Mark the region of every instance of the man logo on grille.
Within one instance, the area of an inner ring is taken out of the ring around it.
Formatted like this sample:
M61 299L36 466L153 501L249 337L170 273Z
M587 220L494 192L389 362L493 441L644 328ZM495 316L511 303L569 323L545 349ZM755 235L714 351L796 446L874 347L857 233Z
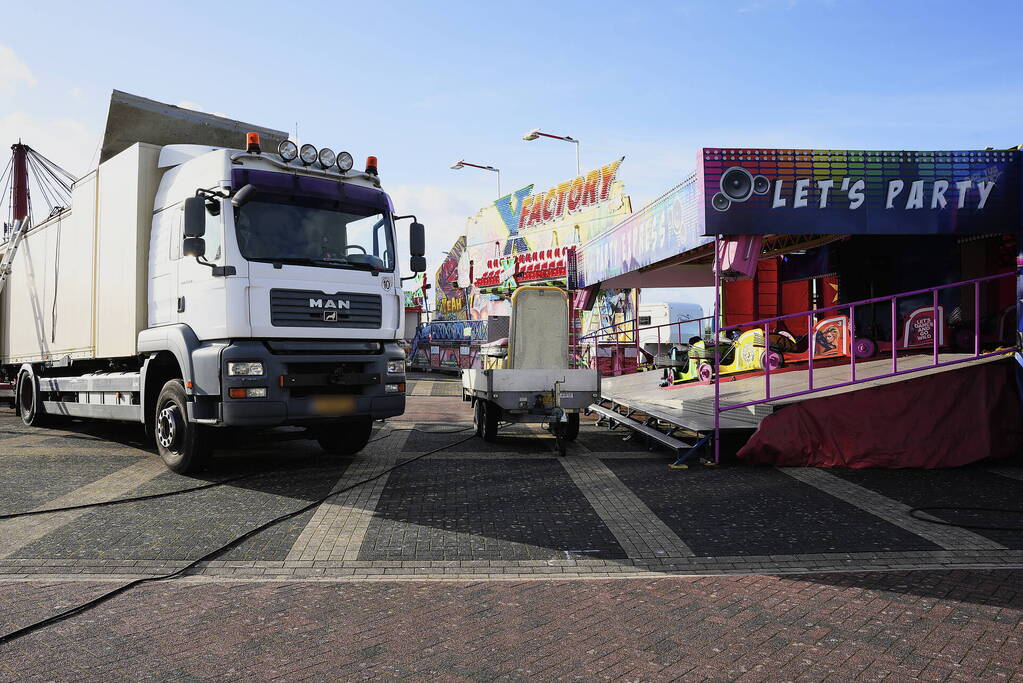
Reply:
M323 313L323 320L326 322L338 322L338 310L324 310Z
M349 300L340 299L334 300L333 299L309 298L309 308L336 309L343 309L347 310L351 308L351 304Z

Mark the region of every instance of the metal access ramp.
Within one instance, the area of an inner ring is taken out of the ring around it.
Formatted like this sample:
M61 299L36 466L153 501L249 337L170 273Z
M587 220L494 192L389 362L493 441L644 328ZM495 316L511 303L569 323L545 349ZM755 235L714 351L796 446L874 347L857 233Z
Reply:
M597 403L591 404L587 409L587 413L598 415L597 426L606 425L611 431L623 426L633 432L626 439L638 434L646 441L648 448L658 444L672 451L677 459L669 466L680 469L687 468L685 462L710 443L714 433L701 434L664 420L623 403L608 399L602 399ZM705 464L710 462L703 458Z

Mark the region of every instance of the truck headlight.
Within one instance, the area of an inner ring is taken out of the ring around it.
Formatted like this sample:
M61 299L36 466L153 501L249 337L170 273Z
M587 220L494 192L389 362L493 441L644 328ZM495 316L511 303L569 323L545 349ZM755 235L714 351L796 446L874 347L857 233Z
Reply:
M228 362L227 367L229 376L260 376L264 374L264 368L262 362Z
M388 360L387 363L387 374L405 374L405 360Z

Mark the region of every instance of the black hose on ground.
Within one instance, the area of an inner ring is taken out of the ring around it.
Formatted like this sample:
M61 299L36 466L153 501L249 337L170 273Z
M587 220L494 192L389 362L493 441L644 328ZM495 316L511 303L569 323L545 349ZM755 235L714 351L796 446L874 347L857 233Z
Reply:
M142 584L170 579L181 575L203 562L213 560L222 553L240 544L249 538L274 525L297 516L314 508L331 498L371 482L393 471L425 457L463 443L476 437L472 435L453 443L429 451L403 461L379 473L321 497L293 511L277 517L254 528L170 573L153 577L145 577L133 580L81 604L60 613L0 636L0 646L15 640L47 626L59 622L86 611L134 587Z
M117 505L128 503L162 498L221 486L234 482L271 473L294 471L290 469L254 472L192 487L165 492L144 495L55 508L0 514L0 521L10 519L84 509ZM415 428L408 429L392 428L388 433L370 440L366 444L384 439L399 431L416 431L428 434L451 434L463 432L473 428L465 427L459 429L438 431Z
M978 524L967 524L952 522L931 517L925 517L920 514L929 515L933 511L961 511L1005 513L1023 515L1023 509L994 508L984 507L942 506L930 506L926 507L919 507L909 510L908 514L915 519L929 523L968 529L1004 531L1023 531L1023 525L1010 527Z

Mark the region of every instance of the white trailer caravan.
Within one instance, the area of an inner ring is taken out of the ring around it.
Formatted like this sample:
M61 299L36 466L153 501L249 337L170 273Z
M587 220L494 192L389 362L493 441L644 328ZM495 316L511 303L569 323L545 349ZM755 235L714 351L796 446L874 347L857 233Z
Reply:
M111 143L111 121L127 107L142 117L167 114L167 106L115 92L100 166L74 184L70 209L26 229L11 262L8 280L0 298L0 380L15 380L15 405L26 425L39 425L58 415L144 423L168 467L181 473L196 469L208 453L212 427L299 425L308 427L326 451L351 453L363 448L375 420L404 412L403 299L394 230L395 217L390 198L381 189L373 156L363 172L352 170L352 156L281 139L276 155L262 150L258 135L236 138L238 148L205 142L223 140L223 121L209 116L186 137L172 125L142 125L151 141ZM425 270L423 226L413 221L410 237L412 271ZM149 144L161 137L186 144ZM0 251L12 252L17 243L11 239Z
M639 329L639 341L643 350L650 354L665 353L670 346L688 343L690 338L703 335L704 330L700 327L708 321L697 322L704 314L701 305L689 303L672 303L653 302L639 304L637 325Z

